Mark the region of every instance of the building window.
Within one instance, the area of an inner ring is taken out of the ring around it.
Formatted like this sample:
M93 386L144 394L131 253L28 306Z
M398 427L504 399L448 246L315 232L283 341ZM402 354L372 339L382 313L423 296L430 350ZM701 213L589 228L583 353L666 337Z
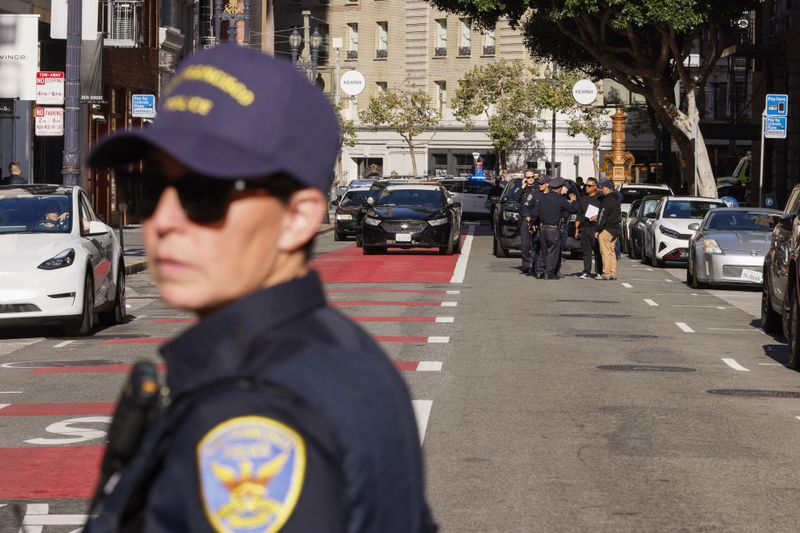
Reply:
M436 35L435 56L440 57L446 56L447 38L447 19L436 19L436 29L437 33Z
M138 45L140 35L139 20L143 0L105 0L101 3L103 30L105 36L104 45L111 47L134 47Z
M316 27L322 37L321 46L319 52L319 58L320 64L325 64L328 62L330 55L330 30L328 24L321 24Z
M460 30L459 53L460 56L470 55L471 47L471 19L467 18L462 18L460 21Z
M483 54L488 56L495 55L496 51L496 36L495 29L490 29L492 30L487 30L484 34L483 50Z
M384 81L378 81L380 82L376 82L376 88L377 92L385 92L388 88L388 83Z
M388 21L376 22L376 58L386 58L388 55Z
M446 81L435 81L436 89L436 102L438 113L440 118L444 117L446 106L447 96Z
M347 36L348 40L347 49L347 59L358 59L358 23L347 23Z

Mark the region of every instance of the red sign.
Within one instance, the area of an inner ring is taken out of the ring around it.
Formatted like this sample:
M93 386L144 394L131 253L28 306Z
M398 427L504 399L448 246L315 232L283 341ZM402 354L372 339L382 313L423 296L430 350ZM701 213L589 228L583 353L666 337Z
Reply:
M37 107L35 110L35 136L63 136L64 132L64 112L63 108L57 107Z
M36 103L40 105L64 105L64 97L65 77L64 72L56 71L41 71L36 73Z

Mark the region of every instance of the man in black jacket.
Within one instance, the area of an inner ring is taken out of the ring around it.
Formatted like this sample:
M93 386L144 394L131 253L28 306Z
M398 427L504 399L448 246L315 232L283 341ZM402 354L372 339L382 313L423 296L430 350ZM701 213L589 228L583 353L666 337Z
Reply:
M611 280L617 279L617 260L615 248L620 233L621 215L621 209L619 195L614 193L614 186L612 181L608 179L602 179L599 183L603 199L601 211L595 234L599 242L603 266L603 275L598 279Z
M602 261L596 237L596 226L602 204L602 199L598 190L598 181L591 176L585 183L585 195L580 198L580 210L577 217L575 238L581 241L584 268L579 279L588 279L595 277L592 272L592 260L594 256L595 270L597 277L602 275Z

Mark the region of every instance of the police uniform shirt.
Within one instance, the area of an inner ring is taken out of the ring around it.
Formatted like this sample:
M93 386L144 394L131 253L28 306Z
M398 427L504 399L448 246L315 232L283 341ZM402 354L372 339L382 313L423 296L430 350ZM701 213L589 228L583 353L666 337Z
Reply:
M535 187L525 186L520 188L517 193L516 198L519 204L519 213L521 218L530 217L533 211L535 196Z
M577 210L575 206L559 194L552 191L542 195L535 208L533 218L534 223L556 226L560 223L565 214L575 213Z
M297 532L346 530L407 532L422 531L433 522L424 499L421 452L408 389L393 365L367 334L337 311L328 307L316 272L304 277L256 292L214 313L162 348L173 405L194 394L200 398L176 426L174 437L149 486L140 516L146 532L264 531ZM236 377L246 380L258 375L265 375L277 388L231 386L213 387ZM137 456L130 470L140 469L143 459Z

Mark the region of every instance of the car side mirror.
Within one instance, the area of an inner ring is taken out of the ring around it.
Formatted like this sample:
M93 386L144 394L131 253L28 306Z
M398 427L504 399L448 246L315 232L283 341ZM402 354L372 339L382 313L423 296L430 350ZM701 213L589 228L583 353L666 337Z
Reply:
M86 234L91 235L102 235L108 233L109 229L107 225L102 222L98 221L90 221L87 229Z
M698 223L693 223L688 226L688 229L696 232L697 231L700 229L700 224Z
M796 217L796 214L788 214L780 218L779 224L781 227L788 230L792 228L793 223Z

